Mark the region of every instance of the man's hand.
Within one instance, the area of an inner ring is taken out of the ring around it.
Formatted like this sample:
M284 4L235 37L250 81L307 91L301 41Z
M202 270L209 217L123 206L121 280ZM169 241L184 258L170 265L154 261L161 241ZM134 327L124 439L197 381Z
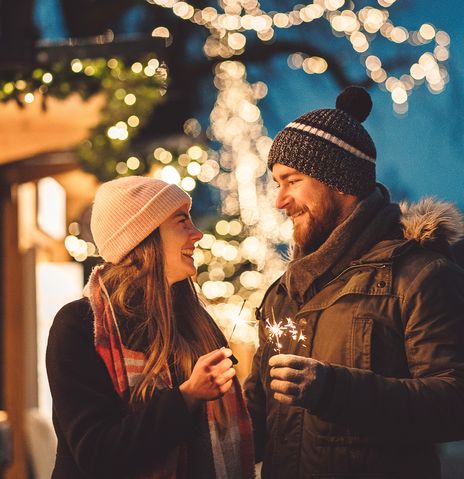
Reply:
M323 391L327 374L326 366L322 363L314 359L288 354L278 354L270 358L269 363L271 368L270 373L271 381L270 386L274 393L274 398L284 404L304 407L311 412L318 403Z

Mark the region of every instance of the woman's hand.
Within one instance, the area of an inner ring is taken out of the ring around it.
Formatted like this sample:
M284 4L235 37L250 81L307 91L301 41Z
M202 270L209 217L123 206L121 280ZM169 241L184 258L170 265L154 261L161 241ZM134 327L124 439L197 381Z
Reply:
M181 384L179 388L190 410L194 409L198 405L201 400L205 401L217 399L225 394L232 387L232 379L236 373L234 368L232 368L232 362L229 358L232 354L231 350L227 348L220 348L200 357L196 363L189 379Z

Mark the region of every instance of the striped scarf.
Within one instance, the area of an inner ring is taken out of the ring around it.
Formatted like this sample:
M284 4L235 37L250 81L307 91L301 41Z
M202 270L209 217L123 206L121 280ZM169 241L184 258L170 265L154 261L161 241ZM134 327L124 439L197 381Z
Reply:
M220 434L215 420L211 401L206 402L205 424L199 428L204 429L209 448L209 457L193 457L196 464L212 463L213 471L205 472L205 478L215 477L219 479L247 479L255 477L251 425L238 380L234 377L233 386L220 400L225 401L225 405L230 412L230 423L227 431ZM132 350L124 345L116 317L107 291L100 276L101 266L94 268L83 294L89 298L94 317L94 344L97 352L104 362L116 391L121 398L128 401L132 389L138 382L146 364L146 357L143 352ZM171 451L162 468L141 479L183 479L189 477L188 444L182 444ZM169 369L166 364L165 370L156 377L155 391L173 387ZM192 447L196 455L205 455L205 447Z

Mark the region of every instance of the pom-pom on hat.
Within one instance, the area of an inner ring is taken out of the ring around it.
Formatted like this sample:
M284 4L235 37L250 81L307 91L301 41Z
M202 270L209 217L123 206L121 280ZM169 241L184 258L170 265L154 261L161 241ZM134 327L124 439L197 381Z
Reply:
M295 169L316 179L332 188L344 193L364 197L374 189L376 180L375 175L376 148L369 134L361 124L368 116L372 108L371 98L367 91L359 87L353 86L345 89L337 98L335 109L319 109L304 114L286 126L275 138L269 153L268 165L271 170L276 162Z
M129 176L104 183L98 188L93 205L91 217L91 229L93 237L100 254L105 261L113 263L118 263L134 248L139 244L161 224L178 209L185 204L191 206L191 199L189 195L176 185L152 178L137 176Z

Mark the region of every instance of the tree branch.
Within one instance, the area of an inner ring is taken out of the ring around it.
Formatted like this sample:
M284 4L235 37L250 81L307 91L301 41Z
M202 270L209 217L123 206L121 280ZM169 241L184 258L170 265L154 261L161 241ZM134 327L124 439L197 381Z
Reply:
M286 41L279 40L271 45L267 45L263 43L258 43L248 46L246 51L237 58L246 63L261 63L265 62L279 54L288 54L298 52L304 53L309 56L318 56L326 59L328 66L328 71L341 89L351 85L357 85L362 86L368 89L376 83L367 74L362 78L356 78L350 75L339 59L337 55L326 51L317 46L311 44L285 40ZM406 56L401 56L387 62L383 66L388 73L411 64L411 58Z

